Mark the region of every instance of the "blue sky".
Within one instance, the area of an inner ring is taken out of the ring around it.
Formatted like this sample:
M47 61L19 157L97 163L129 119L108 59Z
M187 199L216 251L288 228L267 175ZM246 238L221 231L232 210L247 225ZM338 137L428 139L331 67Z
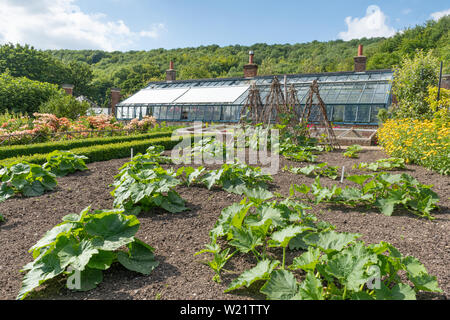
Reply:
M388 1L344 0L338 1L324 0L308 1L282 0L274 1L258 0L101 0L0 0L0 42L28 43L40 49L101 49L110 51L147 50L158 48L179 48L215 44L222 46L238 44L249 45L256 43L303 43L315 40L324 41L340 39L347 40L364 37L384 36L388 37L406 28L424 24L427 20L436 19L446 14L450 14L450 3L446 0L394 0Z

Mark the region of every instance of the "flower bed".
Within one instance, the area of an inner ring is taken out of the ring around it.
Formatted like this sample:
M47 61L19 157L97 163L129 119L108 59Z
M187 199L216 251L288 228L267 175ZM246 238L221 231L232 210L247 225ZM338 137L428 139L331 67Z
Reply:
M379 143L390 156L397 157L405 159L407 163L414 163L436 171L444 175L450 174L450 122L444 117L436 117L431 120L399 119L393 119L386 121L378 131L378 135Z

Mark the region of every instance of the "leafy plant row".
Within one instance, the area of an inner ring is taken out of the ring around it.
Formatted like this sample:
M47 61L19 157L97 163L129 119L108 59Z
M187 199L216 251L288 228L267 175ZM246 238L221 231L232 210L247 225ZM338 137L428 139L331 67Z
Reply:
M302 174L308 176L315 176L313 177L320 176L327 177L331 179L335 180L339 177L338 170L338 166L330 166L329 167L327 163L321 163L316 165L312 165L300 168L296 167L292 167L288 169L287 166L282 170L287 171L288 171L295 174Z
M0 168L0 203L15 196L16 194L20 194L26 197L34 197L42 195L47 191L54 190L57 185L56 177L60 177L78 171L83 171L88 169L84 161L87 157L79 156L68 151L56 151L47 156L47 161L43 166L25 162Z
M345 178L348 180L354 182L360 187L351 187L347 186L343 188L334 185L330 188L321 185L320 181L320 177L316 177L315 183L310 187L304 184L300 186L294 185L291 192L298 192L307 196L310 192L313 196L315 205L324 202L342 204L352 206L365 205L378 208L385 216L391 216L399 206L419 216L433 220L432 211L438 208L439 196L432 190L432 186L422 184L410 175L406 174L377 173L366 175L354 175Z
M415 299L418 291L441 292L435 277L429 275L421 262L412 256L405 257L391 244L383 242L369 246L357 239L362 235L336 232L334 226L322 221L318 221L314 215L306 213L307 206L290 198L281 201L273 200L273 194L263 189L248 191L243 200L224 209L210 233L210 243L196 255L208 253L214 258L206 263L215 273L213 280L219 282L228 262L236 255L252 255L256 264L253 268L245 271L231 282L225 292L248 288L257 289L269 299L330 300L392 300ZM288 250L292 251L301 250L301 254L288 262L286 257ZM413 287L403 282L399 275L404 271ZM278 250L283 252L280 260Z
M355 164L353 168L356 169L371 171L377 172L378 171L390 170L399 169L405 169L405 160L401 158L390 158L386 159L381 159L374 162L368 163L364 163Z
M128 213L138 214L142 211L147 211L155 207L159 207L171 213L177 213L187 210L184 201L174 189L179 185L184 184L188 186L195 184L204 186L209 189L215 186L222 188L228 192L243 194L246 190L257 187L266 187L268 182L272 181L271 176L262 173L260 168L256 168L237 162L222 165L221 169L213 170L207 170L201 166L197 168L189 167L181 167L176 171L162 168L161 164L171 163L171 159L162 155L164 148L160 146L153 146L147 149L147 153L137 155L129 162L123 165L113 184L114 189L111 193L114 198L114 208L124 208Z

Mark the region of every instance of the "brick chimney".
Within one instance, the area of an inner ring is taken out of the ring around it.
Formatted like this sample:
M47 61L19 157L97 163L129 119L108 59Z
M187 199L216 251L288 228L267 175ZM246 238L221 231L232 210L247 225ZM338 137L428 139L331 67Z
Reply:
M121 90L117 88L111 88L111 115L114 116L116 115L116 105L120 102L121 96L120 91L121 93Z
M366 71L366 67L367 57L363 55L363 45L359 45L358 50L358 56L354 57L354 71L357 72L362 72Z
M166 81L175 81L176 79L176 70L174 70L174 65L173 61L170 61L170 65L168 70L166 70Z
M244 77L247 78L252 78L257 76L258 66L258 65L254 63L254 53L255 52L251 51L249 53L249 63L246 65L244 65Z
M68 84L63 84L61 87L64 89L67 95L73 95L73 93L74 85Z

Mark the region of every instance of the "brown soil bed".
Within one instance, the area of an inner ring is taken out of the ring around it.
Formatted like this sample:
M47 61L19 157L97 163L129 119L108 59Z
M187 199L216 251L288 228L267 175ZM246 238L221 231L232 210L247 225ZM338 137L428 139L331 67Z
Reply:
M64 279L57 279L42 287L30 298L47 299L101 299L108 300L121 299L215 300L264 299L258 292L240 291L228 294L222 293L238 274L254 265L255 261L245 256L234 257L227 268L235 272L223 275L223 281L220 285L212 281L213 271L200 262L208 256L194 256L209 240L208 233L215 223L222 209L243 198L220 190L209 190L198 187L178 187L178 191L191 210L185 213L173 214L163 212L142 214L138 217L141 223L137 236L155 248L156 259L161 263L150 276L143 276L116 265L104 273L104 281L94 290L87 292L73 292L66 289ZM23 274L18 271L33 259L28 251L47 231L60 222L62 217L70 213L78 213L89 205L96 209L112 208L113 201L109 186L120 167L129 159L123 159L89 164L89 170L58 179L58 186L55 191L36 198L15 198L0 204L0 211L7 221L0 224L0 299L15 299L20 289ZM441 211L433 212L437 219L431 222L408 213L387 217L372 209L359 210L346 207L314 206L312 211L318 218L336 225L338 231L361 233L366 243L390 242L399 249L402 254L415 256L425 265L429 273L436 276L443 294L419 294L418 299L446 299L450 297L450 197L450 179L418 166L408 165L407 172L425 184L434 184L433 190L439 194ZM388 157L382 151L364 150L358 159L344 158L340 152L325 153L319 156L318 161L346 167L346 171L352 173L362 173L351 169L354 163L369 162ZM314 179L281 171L273 177L272 190L288 196L290 184L312 184ZM280 168L289 165L300 167L306 164L292 162L281 159ZM338 182L323 178L323 185L331 185ZM299 253L291 253L289 259Z

